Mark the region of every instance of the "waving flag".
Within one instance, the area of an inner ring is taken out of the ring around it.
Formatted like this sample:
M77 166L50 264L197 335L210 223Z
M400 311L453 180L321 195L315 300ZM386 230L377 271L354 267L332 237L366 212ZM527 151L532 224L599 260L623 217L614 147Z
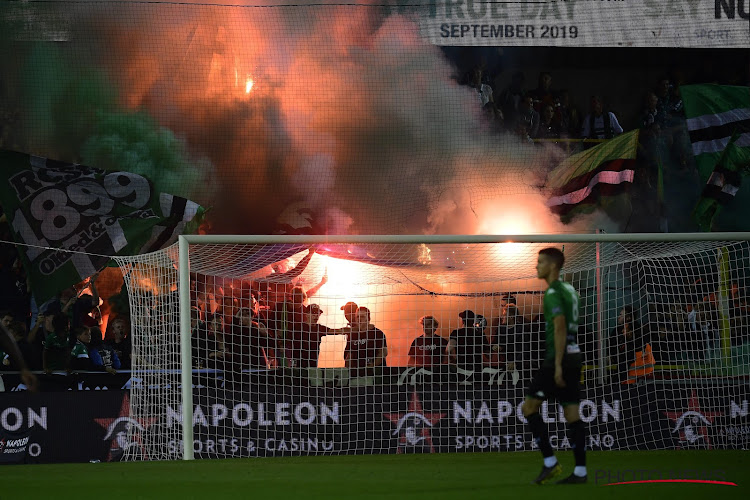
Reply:
M192 201L165 193L154 193L152 183L141 175L120 171L109 171L8 151L0 151L0 166L4 174L0 184L0 201L20 250L38 302L42 303L60 291L81 281L106 265L112 255L132 255L157 250L172 244L188 225L197 223L205 211Z
M586 211L600 203L603 196L613 196L624 191L625 187L631 184L634 178L634 166L638 143L638 129L623 134L589 149L576 154L566 159L556 168L548 174L546 187L553 194L546 203L554 213L560 214L563 221L568 222L576 213Z
M737 143L740 133L736 132L720 156L704 188L701 196L693 212L693 217L703 231L710 231L715 217L721 208L732 200L740 188L741 180L743 176L750 172L750 152L746 148L738 147Z
M688 130L697 167L702 180L707 183L693 213L693 217L703 231L710 231L714 218L722 206L731 201L739 190L742 178L750 169L750 87L705 84L681 86L680 91L684 102Z
M722 154L731 141L736 150L732 155L750 155L750 87L704 84L706 85L687 85L679 87L683 101L692 148L698 170L703 182L708 182ZM733 136L737 137L732 141Z

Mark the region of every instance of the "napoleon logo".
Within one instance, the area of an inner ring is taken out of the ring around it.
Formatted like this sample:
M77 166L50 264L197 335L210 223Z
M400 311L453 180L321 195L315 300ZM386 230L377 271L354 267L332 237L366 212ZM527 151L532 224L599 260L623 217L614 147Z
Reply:
M665 412L666 416L675 423L672 433L679 433L679 443L689 446L705 446L710 449L712 446L708 428L712 426L716 418L723 416L723 412L705 410L700 407L697 391L693 390L689 399L687 409L681 413L676 411L669 411Z
M405 449L416 450L422 450L434 453L435 451L432 440L432 435L431 430L436 423L448 414L441 412L425 412L415 390L412 394L406 413L387 413L383 416L390 420L395 426L392 436L399 438L397 453L404 453Z
M106 434L103 440L112 440L112 450L120 450L123 452L127 451L130 447L140 444L127 437L142 433L145 429L143 425L129 417L119 417L112 422L109 426Z
M711 422L699 412L695 411L687 411L680 416L676 421L673 433L680 432L681 439L691 444L695 443L704 437L696 431L702 427L711 425Z
M414 447L426 439L425 436L419 434L424 427L432 427L432 423L420 413L414 412L409 412L399 419L396 429L393 432L394 437L400 434L403 430L405 442Z
M120 461L128 450L135 448L132 452L148 460L148 453L144 441L144 434L156 421L155 417L139 418L130 418L129 397L126 393L122 400L119 415L110 417L93 419L103 428L107 430L103 440L110 441L110 446L107 461Z

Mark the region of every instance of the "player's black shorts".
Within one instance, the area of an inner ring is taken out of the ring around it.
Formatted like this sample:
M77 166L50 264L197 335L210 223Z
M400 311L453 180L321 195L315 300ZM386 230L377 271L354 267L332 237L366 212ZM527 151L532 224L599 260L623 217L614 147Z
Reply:
M563 379L565 383L565 387L557 387L554 380L554 364L543 364L534 375L526 393L527 397L543 400L550 399L555 399L561 404L578 404L581 398L580 389L580 381L582 366L582 356L579 354L570 355L566 354L563 358L562 366L563 370Z

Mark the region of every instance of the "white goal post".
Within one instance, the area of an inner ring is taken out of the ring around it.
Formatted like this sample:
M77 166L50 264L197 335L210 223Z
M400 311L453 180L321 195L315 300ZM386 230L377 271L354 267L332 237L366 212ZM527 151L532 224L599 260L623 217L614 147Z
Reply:
M719 407L743 404L750 372L746 333L744 288L750 284L750 233L695 233L687 234L431 235L387 236L180 235L177 247L145 256L118 259L126 276L133 313L150 319L133 318L134 369L144 381L131 390L131 414L159 422L149 444L125 459L267 456L291 454L517 450L530 449L518 404L543 347L540 308L543 287L535 275L536 254L547 245L562 249L567 259L561 278L574 284L582 298L579 342L587 354L581 412L590 422L591 446L611 449L736 446L736 442L713 434ZM461 365L459 352L450 352L438 367L419 360L414 350L425 322L434 321L447 345L450 330L467 323L460 311L471 311L474 327L486 333L487 345L474 368ZM366 363L354 366L352 348L357 329L345 308L354 301L367 310L369 329L381 331L383 351L367 355ZM312 343L303 335L292 303L295 286L315 295L299 303L300 318L316 314L326 332ZM260 332L261 348L230 330L244 311L250 316L246 332ZM560 425L562 421L552 403L544 407L546 421ZM172 336L179 349L169 339L159 340L153 331ZM159 313L179 305L179 315ZM635 338L619 334L635 328ZM380 387L373 397L366 388Z

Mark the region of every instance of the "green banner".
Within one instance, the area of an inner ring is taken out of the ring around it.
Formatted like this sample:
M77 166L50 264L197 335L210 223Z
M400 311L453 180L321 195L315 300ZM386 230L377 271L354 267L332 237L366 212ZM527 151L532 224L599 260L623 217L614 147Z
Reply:
M120 171L109 171L13 152L0 150L0 167L4 173L0 185L0 201L25 264L37 302L42 303L60 291L81 281L106 265L113 255L133 255L157 250L173 243L191 221L191 230L204 214L202 207L192 201L165 193L155 193L151 182L141 175Z

